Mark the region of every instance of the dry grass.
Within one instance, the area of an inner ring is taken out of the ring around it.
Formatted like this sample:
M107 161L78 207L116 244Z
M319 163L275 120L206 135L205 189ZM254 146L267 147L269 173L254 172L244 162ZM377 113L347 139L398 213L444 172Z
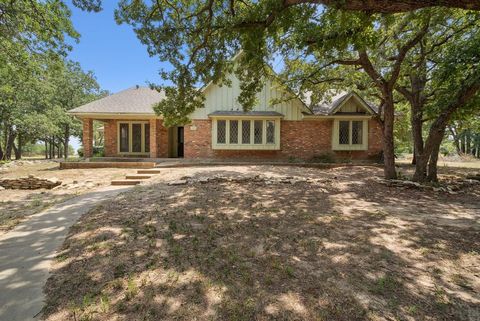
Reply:
M62 181L63 185L53 190L42 189L34 190L0 190L0 233L7 231L30 216L43 210L55 204L65 201L70 198L83 193L90 191L95 188L110 184L110 181L122 177L128 171L119 169L79 170L60 170L58 163L50 161L31 161L26 161L12 162L12 165L0 167L0 178L12 178L25 177L29 175L34 175L38 177L51 179L55 178Z
M448 156L446 157L439 154L438 167L442 168L459 168L476 169L480 169L480 160L470 155L462 156ZM408 154L400 159L396 160L396 164L411 164L413 155Z
M72 229L59 254L46 288L47 300L44 317L48 320L394 320L478 320L480 316L480 224L480 190L471 189L457 195L386 187L377 183L375 177L381 175L381 169L364 167L327 170L253 166L169 170L155 185L140 187L100 206L83 217ZM231 182L167 186L164 181L182 176L186 173L198 178L218 174L233 176L259 174L282 176L288 175L317 178L314 182L268 185L263 182L235 183Z

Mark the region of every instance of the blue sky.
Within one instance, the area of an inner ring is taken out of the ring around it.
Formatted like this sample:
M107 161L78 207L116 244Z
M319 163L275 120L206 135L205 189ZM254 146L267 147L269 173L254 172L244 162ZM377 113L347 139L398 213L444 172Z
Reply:
M168 65L160 62L156 57L149 57L146 48L136 37L131 26L127 25L117 25L114 19L114 10L117 6L116 1L103 1L103 10L98 13L91 13L85 12L71 5L73 26L81 35L79 43L73 43L73 49L69 55L69 59L79 62L85 71L93 71L101 88L113 93L137 85L146 86L147 82L162 83L158 71ZM77 150L81 145L78 138L72 136L71 145Z
M81 35L80 42L73 44L73 50L69 55L70 59L79 62L84 70L90 70L94 72L101 87L113 93L136 85L145 86L147 82L162 83L158 72L163 64L155 57L149 57L145 46L137 39L132 27L128 25L117 25L114 19L114 10L117 5L117 1L103 1L103 10L98 13L85 12L71 5L73 23L75 28Z

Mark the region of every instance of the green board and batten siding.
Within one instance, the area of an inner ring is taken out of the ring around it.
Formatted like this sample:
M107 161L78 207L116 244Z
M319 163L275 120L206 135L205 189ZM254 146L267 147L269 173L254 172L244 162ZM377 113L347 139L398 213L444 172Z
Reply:
M242 110L242 108L236 99L240 93L240 86L238 78L233 75L230 78L232 82L230 87L225 85L221 86L214 84L209 84L205 90L205 107L198 109L190 115L191 119L208 119L208 115L216 111L220 111ZM262 90L257 95L257 99L258 103L253 108L254 111L274 111L284 115L284 120L302 120L302 111L305 107L299 99L293 98L287 101L283 101L275 105L272 105L272 100L281 99L286 93L283 91L271 81L267 80L264 85Z

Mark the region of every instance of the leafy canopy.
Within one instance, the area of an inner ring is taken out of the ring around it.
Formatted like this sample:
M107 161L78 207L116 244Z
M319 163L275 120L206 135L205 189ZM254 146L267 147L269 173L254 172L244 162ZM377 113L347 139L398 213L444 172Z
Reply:
M398 69L392 63L392 58L399 54L398 47L406 45L417 36L418 30L428 25L431 10L423 10L396 15L368 14L361 12L344 11L314 3L292 3L287 6L281 2L272 0L260 1L200 1L186 0L149 2L143 1L121 0L115 14L118 23L131 23L141 42L147 46L149 54L170 63L173 68L161 71L161 76L174 85L161 87L166 90L167 98L156 107L157 112L164 115L167 124L187 122L187 115L202 104L204 97L198 87L211 81L228 85L227 74L233 71L241 81L241 93L238 100L245 110L251 109L255 101L255 95L260 89L263 77L270 76L270 65L280 56L285 66L284 81L299 92L309 85L304 80L321 68L322 79L311 81L310 85L322 83L341 82L346 86L345 76L349 76L349 83L353 84L366 75L338 69L339 65L355 66L351 60L358 59L358 52L381 47L384 52L383 60L377 66L381 76L388 78L388 73L395 73L393 78L397 77ZM235 62L231 60L241 49L243 54Z

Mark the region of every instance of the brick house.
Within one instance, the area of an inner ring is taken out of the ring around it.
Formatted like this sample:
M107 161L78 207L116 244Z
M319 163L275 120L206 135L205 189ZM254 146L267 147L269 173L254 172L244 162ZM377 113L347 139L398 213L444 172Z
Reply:
M376 159L380 154L382 149L380 124L376 119L376 108L362 99L356 92L338 94L331 101L315 106L311 106L281 89L271 81L266 81L262 90L257 97L257 104L251 112L244 112L236 99L240 91L239 82L235 76L231 76L232 86L221 86L211 83L202 89L206 98L204 107L196 110L190 115L190 123L179 126L167 128L163 125L162 117L155 114L152 107L156 102L166 98L163 93L143 87L134 87L100 99L74 109L69 112L83 121L83 135L84 157L92 157L93 120L103 121L105 157L135 157L168 158L166 157L241 159L266 158L271 159L300 159L307 160L317 157L331 157L341 159Z

